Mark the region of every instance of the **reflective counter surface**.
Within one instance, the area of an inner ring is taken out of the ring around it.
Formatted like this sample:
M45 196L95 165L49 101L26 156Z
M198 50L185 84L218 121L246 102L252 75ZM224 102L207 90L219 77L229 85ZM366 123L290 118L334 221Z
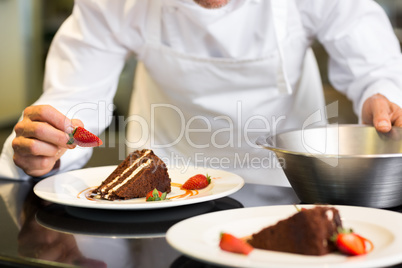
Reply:
M143 267L196 268L207 267L212 268L216 266L198 261L185 256L171 247L166 241L165 234L170 227L181 220L194 216L217 211L247 207L292 204L298 204L299 200L291 188L251 184L247 184L239 191L227 197L201 203L169 208L150 210L128 210L124 211L92 209L73 207L55 204L44 201L37 197L33 192L34 181L24 182L17 182L0 179L0 267ZM402 213L402 207L392 209ZM402 267L401 264L393 267Z

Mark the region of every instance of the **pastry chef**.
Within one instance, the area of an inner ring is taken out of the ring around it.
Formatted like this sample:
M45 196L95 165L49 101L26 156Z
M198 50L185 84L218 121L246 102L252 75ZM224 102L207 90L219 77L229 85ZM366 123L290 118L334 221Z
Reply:
M128 56L134 54L138 62L129 115L121 124L127 134L123 141L127 147L127 153L140 148L152 148L169 166L195 165L229 170L243 176L247 182L280 185L288 185L280 165L273 155L255 145L255 138L264 134L305 127L312 124L324 124L329 117L336 117L336 109L326 109L317 67L310 46L317 39L330 55L329 76L333 86L353 101L355 112L362 123L372 124L380 131L389 131L392 125L402 126L402 58L399 45L386 14L373 0L334 0L330 1L308 0L102 0L96 1L76 0L72 14L63 24L53 40L47 59L43 94L34 104L26 109L15 129L4 145L0 160L0 177L25 180L31 176L40 177L83 167L91 155L92 150L67 146L68 135L75 126L81 125L95 133L102 133L110 124L113 111L113 100L121 71Z

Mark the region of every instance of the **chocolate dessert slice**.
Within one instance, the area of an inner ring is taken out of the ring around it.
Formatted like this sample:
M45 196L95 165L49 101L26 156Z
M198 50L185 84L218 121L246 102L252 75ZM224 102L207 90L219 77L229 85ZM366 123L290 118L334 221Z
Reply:
M100 186L93 191L93 193L98 195L102 198L110 200L121 199L128 199L141 197L145 197L147 193L156 188L158 191L170 193L171 189L171 183L165 163L149 149L145 149L140 151L136 151L132 153L104 180Z
M324 255L333 251L337 250L335 244L330 239L333 235L337 233L338 227L342 227L342 223L337 208L318 206L311 209L304 209L290 217L280 221L276 224L265 228L257 233L253 234L248 242L255 248L308 255Z

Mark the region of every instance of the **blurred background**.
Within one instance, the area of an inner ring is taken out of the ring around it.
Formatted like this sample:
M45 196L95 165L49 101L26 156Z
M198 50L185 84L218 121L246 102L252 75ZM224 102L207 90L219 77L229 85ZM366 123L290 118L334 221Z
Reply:
M71 13L74 1L70 0L0 0L0 94L0 146L11 132L23 109L37 99L42 91L42 83L44 64L47 52L53 37L62 23ZM327 55L322 46L316 43L313 48L317 58L324 86L326 103L339 102L339 118L331 119L338 123L357 123L357 118L353 112L351 102L332 88L328 81L327 72ZM121 76L115 102L117 108L115 112L116 118L127 115L130 96L132 88L133 76L136 63L134 58L130 58L127 62ZM377 0L387 13L400 41L402 40L402 1L388 0ZM118 139L114 145L95 149L110 150L109 154L102 153L102 158L95 153L87 166L94 166L116 164L120 162L117 157ZM109 131L102 135L108 135ZM118 135L112 135L117 139ZM103 136L109 141L108 137Z

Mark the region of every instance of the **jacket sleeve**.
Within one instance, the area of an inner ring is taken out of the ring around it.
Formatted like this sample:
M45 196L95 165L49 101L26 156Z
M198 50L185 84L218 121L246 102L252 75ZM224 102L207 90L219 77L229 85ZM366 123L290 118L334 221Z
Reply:
M371 0L358 0L350 1L340 0L332 1L310 0L303 0L302 9L303 20L311 35L315 36L323 45L330 56L329 67L329 78L333 86L353 101L356 114L361 118L362 105L367 98L377 93L383 94L391 101L402 107L402 57L399 43L394 33L386 13L378 4Z
M33 105L48 104L53 106L69 118L76 118L83 121L85 128L98 135L103 132L112 120L113 106L113 98L117 88L119 76L130 51L121 38L128 36L119 33L127 32L131 20L124 20L124 15L128 7L124 1L101 1L79 0L75 2L72 14L63 24L53 39L46 61L44 83L44 91L42 95ZM15 134L11 134L4 145L0 160L0 177L14 179L25 179L30 178L22 170L15 166L12 159L13 150L10 144ZM80 168L86 164L93 152L90 148L78 147L72 150L68 150L61 158L59 172Z

